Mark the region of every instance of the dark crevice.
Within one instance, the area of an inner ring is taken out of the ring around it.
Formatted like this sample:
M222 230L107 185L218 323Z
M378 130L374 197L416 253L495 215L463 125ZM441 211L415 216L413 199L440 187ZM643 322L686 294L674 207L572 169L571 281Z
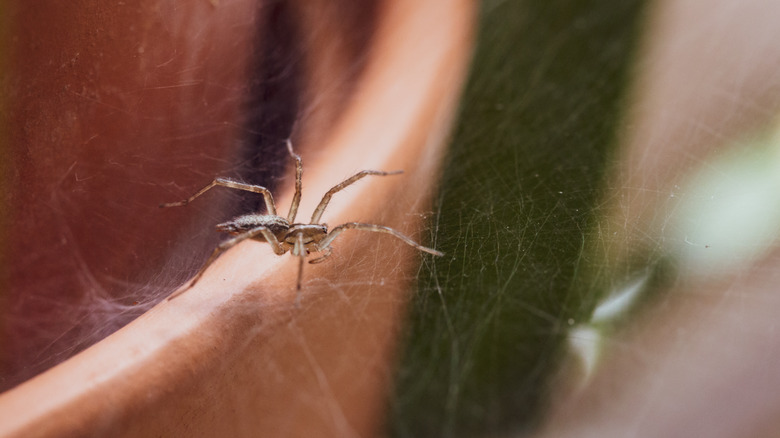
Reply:
M257 23L258 29L255 41L255 49L251 56L248 89L245 104L244 136L241 156L243 164L240 170L240 176L244 181L265 186L273 192L288 167L289 159L284 143L290 136L297 118L302 85L303 56L292 9L287 2L274 0L263 3L261 7L266 10L261 15L263 19ZM241 204L236 206L237 212L264 211L265 207L262 198L252 193L243 193Z

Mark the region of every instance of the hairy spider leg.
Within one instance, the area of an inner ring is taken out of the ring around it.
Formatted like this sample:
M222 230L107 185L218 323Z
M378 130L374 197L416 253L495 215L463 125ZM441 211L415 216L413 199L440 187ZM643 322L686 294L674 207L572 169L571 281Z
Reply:
M301 157L293 151L292 143L289 139L286 141L288 152L295 162L296 168L295 193L288 214L287 219L290 224L294 222L300 202L302 194L302 174L303 170Z
M330 243L340 235L344 231L348 229L352 229L390 234L421 251L437 256L442 256L445 254L430 248L424 247L405 235L394 229L384 226L353 222L349 223L345 223L332 229L326 237L319 243L319 247L323 250L329 248Z
M296 241L294 247L293 255L299 257L299 262L297 278L296 291L296 299L295 303L297 307L300 305L300 299L302 284L302 275L304 266L304 262L307 255L307 251L304 245L304 236L302 232L299 232L296 237Z
M383 176L396 175L404 172L400 170L388 172L369 170L363 170L333 187L325 194L313 213L310 224L318 224L324 211L333 195L366 176L371 175Z
M250 239L262 234L277 255L282 255L286 252L275 236L267 227L262 226L254 228L225 241L221 243L215 248L210 256L205 263L192 279L187 287L179 290L168 297L168 301L192 288L196 284L207 269L221 254L244 240Z
M181 201L169 203L164 203L160 204L160 208L183 206L187 205L195 199L214 187L219 186L262 194L264 198L268 214L272 215L276 215L276 207L271 192L264 187L242 183L224 178L217 178L189 198Z

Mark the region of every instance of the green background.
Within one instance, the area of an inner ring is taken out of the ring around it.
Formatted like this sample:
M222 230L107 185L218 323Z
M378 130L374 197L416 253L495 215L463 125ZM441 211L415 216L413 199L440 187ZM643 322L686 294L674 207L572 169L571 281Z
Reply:
M417 292L412 304L395 392L390 404L389 435L397 437L476 436L533 431L548 402L549 386L558 369L569 320L589 315L602 290L579 273L592 270L584 250L591 241L589 227L596 216L604 177L624 116L622 112L645 10L641 1L489 1L481 3L477 45L435 208L429 243L447 254L441 258L426 257Z

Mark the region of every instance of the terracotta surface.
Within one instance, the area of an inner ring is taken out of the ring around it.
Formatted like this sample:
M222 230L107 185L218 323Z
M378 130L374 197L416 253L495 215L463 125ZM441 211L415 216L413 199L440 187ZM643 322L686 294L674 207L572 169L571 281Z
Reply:
M412 248L388 236L356 232L346 233L336 242L333 256L326 263L305 266L301 307L294 306L297 263L288 255L277 258L266 244L245 241L220 258L193 289L171 301L161 303L124 328L71 359L0 396L0 436L302 436L374 436L380 428L400 320L421 256ZM370 49L339 116L330 118L325 143L314 149L303 125L299 147L304 159L304 190L299 219L306 220L324 192L345 177L361 169L405 170L401 176L369 178L335 197L323 219L331 225L353 220L391 226L421 241L427 237L418 231L424 224L455 106L470 54L475 5L466 0L417 2L405 0L379 3ZM280 210L285 212L292 195L288 186L278 198ZM210 12L216 14L224 5L240 3L223 1ZM309 80L309 92L316 96L316 81ZM311 65L322 67L328 62L314 60Z
M6 211L9 260L4 267L8 284L3 289L2 345L0 367L3 377L2 388L52 365L60 351L67 351L84 338L91 342L118 328L105 321L99 322L100 314L113 312L136 316L149 307L154 290L140 288L172 258L167 248L186 229L190 211L162 214L156 205L177 193L175 188L201 184L204 176L225 173L226 162L214 158L235 155L243 95L247 92L248 55L254 43L255 23L264 21L254 2L245 0L226 2L217 8L206 2L193 2L185 8L168 1L146 0L120 6L82 2L42 6L28 2L5 5L8 17L9 48L5 74L0 75L0 93L5 111L2 122L8 123L7 137L0 139L4 148L3 201ZM213 200L199 207L198 213L207 219L224 206L223 201Z

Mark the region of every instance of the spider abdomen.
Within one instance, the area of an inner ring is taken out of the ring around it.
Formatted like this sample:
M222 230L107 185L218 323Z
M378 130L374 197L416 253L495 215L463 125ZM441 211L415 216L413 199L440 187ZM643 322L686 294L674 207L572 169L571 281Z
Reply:
M225 232L236 235L262 226L267 228L275 235L284 235L290 227L289 223L285 218L275 215L253 214L246 214L235 218L227 222L221 223L216 226L218 231Z

